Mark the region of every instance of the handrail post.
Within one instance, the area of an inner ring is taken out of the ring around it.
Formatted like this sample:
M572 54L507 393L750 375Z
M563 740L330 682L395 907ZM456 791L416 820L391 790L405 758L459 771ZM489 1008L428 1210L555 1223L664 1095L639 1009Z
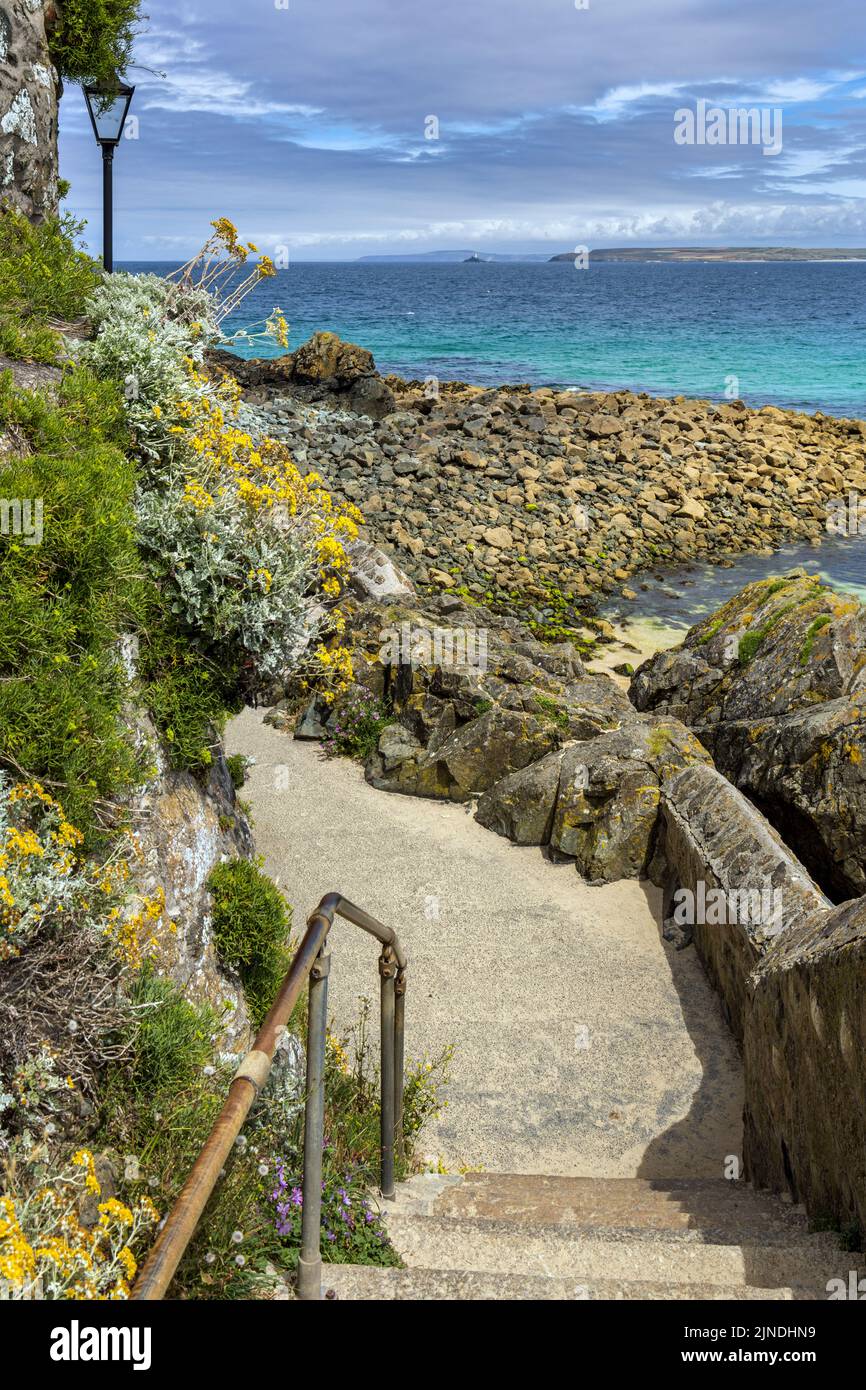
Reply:
M321 1224L323 1148L324 1138L324 1086L328 983L331 958L328 946L325 942L310 973L307 1043L307 1071L304 1140L304 1158L302 1236L297 1279L297 1297L302 1300L320 1300L322 1295Z
M395 1115L395 986L397 970L396 958L391 947L386 945L379 959L381 982L381 1124L380 1132L381 1154L380 1191L384 1199L393 1200L395 1196L394 1159Z
M398 970L395 983L395 1024L394 1028L395 1046L395 1072L394 1095L395 1134L398 1157L402 1160L404 1156L403 1111L404 1077L405 1011L406 970L404 966Z
M231 1083L226 1100L140 1273L130 1295L133 1300L151 1301L163 1298L210 1198L223 1165L255 1099L268 1078L277 1044L309 977L309 1001L304 1148L302 1239L297 1278L298 1298L318 1301L322 1296L321 1226L327 1008L327 982L331 962L326 940L336 914L375 937L383 947L379 963L381 979L381 1191L384 1198L395 1198L395 1140L403 1157L404 994L407 959L395 932L335 892L326 894L308 920L306 932L269 1011Z

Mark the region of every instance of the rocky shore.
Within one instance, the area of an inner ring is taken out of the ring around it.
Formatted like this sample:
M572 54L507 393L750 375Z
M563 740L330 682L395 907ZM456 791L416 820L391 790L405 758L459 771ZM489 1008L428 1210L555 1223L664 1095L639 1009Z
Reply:
M634 596L627 581L640 570L779 545L793 539L822 539L830 516L853 492L866 494L866 423L780 410L624 393L589 394L522 387L487 389L455 383L411 382L378 376L370 354L329 334L319 334L287 358L246 362L217 353L213 359L239 377L251 417L292 446L298 464L321 471L336 496L354 501L365 513L370 533L426 591L453 590L471 600L486 600L547 624L568 616L572 602L585 612L600 595Z
M385 411L376 421L345 410L345 380L331 399L320 381L300 400L291 393L296 364L286 361L280 389L258 363L247 380L248 408L291 443L298 463L321 470L334 490L365 510L370 536L415 578L420 594L371 546L346 606L358 684L352 695L377 716L365 750L365 778L382 791L449 800L472 807L479 824L518 845L532 846L593 884L647 878L663 889L663 935L680 949L695 945L745 1059L745 1176L804 1203L812 1218L860 1240L866 1219L862 1099L866 1016L862 1008L866 934L866 872L862 828L866 807L866 608L801 570L750 585L688 633L677 649L658 653L637 670L627 696L610 675L590 671L566 620L556 642L538 635L617 588L628 599L633 572L694 558L709 560L798 538L820 540L835 509L866 488L866 424L696 401L447 387L387 380L394 409L377 386L361 390ZM337 737L343 713L319 696L301 712L290 689L265 718L301 738ZM672 909L677 898L693 908L679 919Z
M758 806L835 900L865 892L866 861L862 851L864 610L803 571L748 586L672 651L660 652L641 667L625 694L627 664L592 670L585 661L595 634L609 640L613 630L581 628L596 597L618 590L628 598L633 571L698 557L708 560L801 537L821 541L834 510L866 487L866 424L859 421L618 393L606 396L446 385L437 388L378 377L370 353L323 333L277 362L234 363L250 419L291 443L298 466L320 470L334 492L359 505L367 518L367 562L355 568L360 601L348 620L361 687L391 713L366 774L382 790L475 802L481 823L521 844L543 845L595 882L650 873L661 789L674 772L695 762L711 762ZM444 658L434 650L383 656L383 635L402 631L434 644L436 632L484 642L484 660ZM326 705L312 706L301 725L301 736L322 737L336 715ZM293 722L290 691L272 718Z

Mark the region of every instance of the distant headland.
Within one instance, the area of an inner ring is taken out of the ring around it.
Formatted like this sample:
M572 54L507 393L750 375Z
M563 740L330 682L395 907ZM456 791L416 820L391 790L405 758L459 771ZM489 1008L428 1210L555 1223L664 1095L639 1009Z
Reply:
M866 248L715 247L629 247L593 249L588 252L590 262L656 262L660 263L709 262L829 262L866 261ZM481 262L502 264L571 262L588 253L584 250L563 252L552 256L545 253L485 253L482 257L476 252L464 249L427 252L365 255L357 259L362 263L395 264L399 263L416 264Z
M691 247L666 247L662 248L619 248L590 250L588 256L591 261L688 262L757 262L866 261L866 248L725 247L721 248ZM568 262L576 260L583 252L569 251L550 257L551 262Z

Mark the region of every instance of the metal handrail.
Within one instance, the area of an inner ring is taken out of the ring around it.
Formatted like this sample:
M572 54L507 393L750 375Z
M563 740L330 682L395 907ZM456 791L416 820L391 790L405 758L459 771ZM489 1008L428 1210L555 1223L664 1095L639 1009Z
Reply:
M329 933L336 915L373 935L384 947L380 956L381 1069L380 1188L383 1199L394 1200L395 1139L402 1135L406 958L395 932L335 892L325 895L307 921L307 929L274 1002L249 1050L235 1073L225 1103L130 1293L133 1300L152 1301L163 1298L208 1202L227 1157L256 1098L268 1078L277 1044L285 1029L304 984L309 978L302 1229L297 1288L298 1297L308 1301L322 1298L321 1223L324 1086L328 977L330 969Z

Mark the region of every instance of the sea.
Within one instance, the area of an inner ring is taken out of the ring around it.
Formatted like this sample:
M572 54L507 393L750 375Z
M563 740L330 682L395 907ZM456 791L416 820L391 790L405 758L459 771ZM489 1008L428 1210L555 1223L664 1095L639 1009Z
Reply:
M227 329L234 333L280 308L290 324L290 347L297 347L317 330L328 329L371 350L380 371L415 379L455 379L486 385L517 384L596 390L622 389L723 400L739 397L752 406L768 404L810 412L866 418L866 262L592 263L584 270L567 263L386 264L358 262L297 262L255 288ZM234 348L243 356L278 355L280 347L257 339ZM139 263L122 267L165 273L171 266Z
M330 330L371 350L380 371L414 379L459 380L488 386L523 383L575 390L627 390L719 400L738 398L755 407L769 404L806 412L866 419L866 262L592 263L584 270L567 263L490 263L391 264L356 262L298 262L257 285L225 329L232 334L258 326L278 306L290 324L290 349L318 330ZM638 576L639 598L628 610L668 633L682 631L749 581L803 567L866 601L866 534L813 546L795 543L771 555L739 555L729 569L703 564ZM276 356L283 351L274 341L240 338L231 349L244 356ZM174 266L161 263L130 263L121 268L167 274ZM627 616L614 601L610 616Z

